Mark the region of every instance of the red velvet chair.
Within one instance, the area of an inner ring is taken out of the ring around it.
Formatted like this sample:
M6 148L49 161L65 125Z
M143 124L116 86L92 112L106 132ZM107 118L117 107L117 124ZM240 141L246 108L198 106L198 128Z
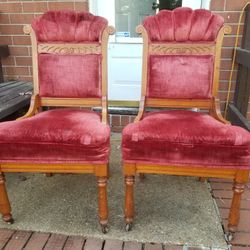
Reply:
M108 212L106 187L108 175L108 165L110 146L110 129L107 123L107 46L109 34L114 32L113 28L107 26L107 20L89 13L78 13L71 11L49 11L33 21L31 26L24 27L25 33L31 35L32 47L34 92L29 109L26 115L15 121L4 122L0 124L0 210L4 221L12 223L11 209L6 191L4 172L34 172L57 173L86 173L96 175L99 189L99 215L102 232L107 233L107 226ZM91 111L92 106L98 106L102 108L101 114ZM61 108L40 112L44 106L57 107Z
M136 174L148 174L146 173L225 178L234 180L234 194L229 219L228 227L231 238L236 229L239 219L240 197L244 190L244 184L248 181L250 165L250 134L245 130L239 127L230 125L221 115L218 97L219 71L222 41L224 34L230 33L230 27L223 26L223 18L204 9L192 10L188 8L178 8L172 11L163 10L154 16L147 17L141 25L137 27L137 32L143 35L143 47L142 94L139 111L134 123L130 124L123 130L122 143L123 166L126 186L125 209L126 229L131 230L134 214L133 188ZM155 112L145 112L146 107L161 108L175 108L175 110L167 110ZM186 109L197 108L208 112L195 112Z

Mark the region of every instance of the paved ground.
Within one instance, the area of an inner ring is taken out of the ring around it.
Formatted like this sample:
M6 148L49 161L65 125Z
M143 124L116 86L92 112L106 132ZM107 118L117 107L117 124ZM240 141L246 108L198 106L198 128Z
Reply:
M158 244L144 244L133 242L125 242L117 240L108 240L104 241L99 239L68 236L64 235L40 233L23 231L15 231L7 229L0 229L0 249L17 250L21 249L32 250L47 249L56 250L69 249L76 250L80 249L89 250L177 250L181 249L186 250L198 250L198 248L188 248L184 246L173 246ZM250 182L248 187L243 195L241 213L241 218L237 234L232 242L232 250L250 250ZM226 219L229 211L229 206L231 201L232 193L231 189L232 185L229 181L211 179L210 181L214 198L215 198L220 210L225 228L227 223Z

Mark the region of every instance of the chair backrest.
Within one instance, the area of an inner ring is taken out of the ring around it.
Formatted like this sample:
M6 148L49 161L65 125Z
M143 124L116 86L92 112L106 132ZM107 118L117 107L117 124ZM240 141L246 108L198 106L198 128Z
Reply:
M89 106L100 105L107 95L107 50L108 36L114 32L113 28L107 26L107 20L102 17L96 16L86 12L62 11L50 11L35 19L34 19L31 26L25 28L26 33L30 33L32 42L33 71L34 85L34 94L38 94L40 98L41 106Z
M204 9L193 10L185 7L181 7L172 11L164 10L160 11L157 15L148 17L144 20L143 25L137 26L137 32L142 34L144 43L143 56L142 97L146 99L146 106L169 106L177 107L181 106L206 108L210 107L212 98L217 97L218 90L220 57L222 42L224 33L229 32L229 27L223 26L224 22L222 17Z

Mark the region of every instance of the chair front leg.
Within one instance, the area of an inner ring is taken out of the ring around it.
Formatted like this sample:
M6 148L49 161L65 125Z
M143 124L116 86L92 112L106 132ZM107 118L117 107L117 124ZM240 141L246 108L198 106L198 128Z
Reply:
M132 225L134 216L134 187L135 177L133 176L125 176L125 211L126 231L130 231L132 229Z
M12 217L11 210L11 208L7 193L5 183L5 177L3 173L1 171L0 174L0 212L2 215L3 220L8 223L12 224L14 221Z
M98 177L98 195L99 213L99 220L102 230L103 233L107 233L108 231L108 213L107 194L107 177Z
M230 210L228 222L228 229L229 231L228 236L228 240L230 241L233 239L234 235L235 231L236 232L240 217L240 210L241 196L244 191L245 187L245 184L248 180L249 176L249 172L247 171L243 171L239 172L235 179L233 187L233 197Z

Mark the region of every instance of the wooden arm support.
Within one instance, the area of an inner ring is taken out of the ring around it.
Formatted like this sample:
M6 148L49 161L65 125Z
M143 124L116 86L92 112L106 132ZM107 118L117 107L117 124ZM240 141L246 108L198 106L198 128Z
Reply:
M40 99L38 95L32 95L29 109L25 115L17 119L17 120L21 120L32 116L36 114L37 111L40 106Z

